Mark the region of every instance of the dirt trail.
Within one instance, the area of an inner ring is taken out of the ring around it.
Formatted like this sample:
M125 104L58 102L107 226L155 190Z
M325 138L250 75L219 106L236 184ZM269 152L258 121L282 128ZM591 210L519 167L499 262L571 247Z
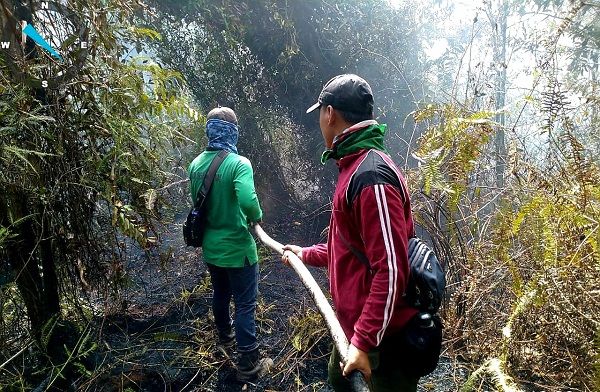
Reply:
M326 383L327 363L331 340L306 291L291 269L281 264L278 257L265 250L261 250L261 279L259 284L260 296L257 314L258 330L263 352L274 360L274 367L269 375L263 378L256 384L243 385L235 382L233 363L235 356L227 356L215 347L210 310L211 290L205 268L197 251L184 248L179 233L180 225L173 225L165 236L163 252L169 257L135 257L126 265L130 278L125 295L128 307L124 312L101 320L102 351L96 358L97 368L94 379L85 386L85 390L94 391L307 391L330 391ZM457 391L456 381L465 377L443 358L437 371L420 383L420 391ZM322 288L327 288L325 270L310 269Z

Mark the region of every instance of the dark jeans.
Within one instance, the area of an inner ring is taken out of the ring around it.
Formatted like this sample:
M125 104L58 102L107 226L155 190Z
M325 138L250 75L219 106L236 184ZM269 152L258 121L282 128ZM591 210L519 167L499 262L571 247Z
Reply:
M212 308L219 337L225 337L231 334L232 324L230 314L230 303L232 296L235 307L235 316L234 320L237 348L239 353L252 351L258 347L256 335L255 315L258 286L258 262L253 265L249 265L239 268L233 268L219 267L211 264L207 264L211 277L213 292Z
M405 374L399 367L386 358L381 358L377 350L373 350L369 355L369 359L372 370L370 385L372 392L416 392L419 378ZM349 381L342 375L342 371L339 364L341 360L340 356L336 348L334 347L331 354L328 367L329 382L336 392L352 392ZM402 355L400 352L395 355Z

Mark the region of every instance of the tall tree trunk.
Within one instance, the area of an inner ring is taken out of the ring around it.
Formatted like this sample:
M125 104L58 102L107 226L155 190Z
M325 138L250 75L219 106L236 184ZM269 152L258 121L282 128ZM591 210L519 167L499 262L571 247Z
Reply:
M33 336L39 340L44 326L52 317L59 314L60 308L58 289L55 267L47 232L37 224L40 215L34 214L28 205L26 195L15 193L9 193L6 203L2 205L3 218L11 216L13 222L21 221L13 226L17 235L16 239L9 241L7 248L7 255L19 291L24 301L31 326ZM12 222L0 222L8 227Z
M506 74L507 68L506 57L508 5L507 0L500 0L498 19L495 29L494 35L494 61L496 69L495 98L495 106L497 111L503 109L505 105L506 95ZM496 186L500 189L504 187L504 177L506 165L506 156L505 133L504 129L505 123L505 115L503 111L496 115L496 121L499 125L496 133L495 142L496 163L495 167L496 175Z

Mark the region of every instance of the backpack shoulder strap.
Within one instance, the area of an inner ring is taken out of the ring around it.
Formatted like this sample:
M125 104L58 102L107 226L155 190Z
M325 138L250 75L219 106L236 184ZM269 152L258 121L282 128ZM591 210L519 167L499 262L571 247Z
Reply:
M341 239L344 244L354 255L360 262L366 266L370 272L371 268L370 264L366 255L351 245L342 234L338 229L337 231L338 237Z
M209 193L217 171L223 161L228 154L228 151L224 150L220 150L218 154L214 157L204 178L201 188L199 189L195 203L196 208L201 195L204 195L205 198Z
M408 191L407 186L402 179L403 177L400 172L400 171L391 158L388 156L386 160L385 154L375 150L375 152L379 154L387 165L392 169L398 180L401 197L404 203L408 202L410 200ZM413 231L409 234L408 238L417 238L416 231L414 223L414 218L413 220ZM408 253L410 256L410 249Z

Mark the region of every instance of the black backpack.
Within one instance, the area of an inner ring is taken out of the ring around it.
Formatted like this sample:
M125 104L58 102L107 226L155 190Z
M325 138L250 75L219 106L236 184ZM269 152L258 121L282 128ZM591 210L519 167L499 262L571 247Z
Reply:
M412 306L420 310L434 315L439 309L445 294L446 283L444 270L432 249L427 246L424 241L417 237L413 237L409 239L408 254L410 269L410 276L405 295L408 303Z
M444 297L446 283L444 270L442 266L432 250L417 236L409 238L408 257L410 271L409 276L409 280L404 295L409 305L423 312L434 314L438 311ZM366 255L355 248L338 232L339 236L342 241L360 261L370 269L370 264Z
M214 180L215 175L220 165L228 154L226 150L221 150L213 159L205 176L201 187L198 191L194 206L189 212L186 220L183 225L183 235L186 246L201 247L205 230L207 213L206 208L206 201Z

